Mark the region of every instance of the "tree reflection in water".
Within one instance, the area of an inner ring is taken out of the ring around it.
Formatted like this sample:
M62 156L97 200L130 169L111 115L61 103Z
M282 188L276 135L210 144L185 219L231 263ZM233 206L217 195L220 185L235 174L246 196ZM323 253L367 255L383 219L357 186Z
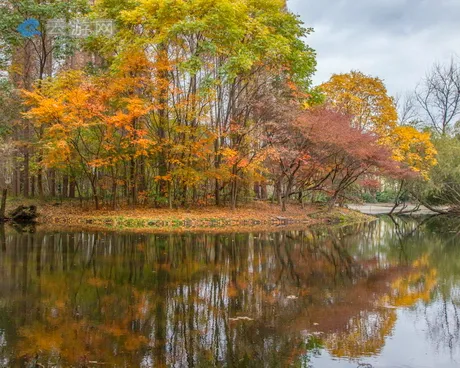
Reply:
M237 367L308 366L310 359L326 349L332 356L356 359L379 354L395 328L398 307L412 310L430 326L427 336L440 349L447 349L452 355L459 344L459 282L460 270L459 243L440 231L443 223L383 219L377 222L336 229L317 229L272 233L238 234L183 234L147 235L98 232L52 232L39 230L33 233L23 233L1 228L0 234L0 366L93 366L96 362L114 366L164 367L169 366L224 366Z

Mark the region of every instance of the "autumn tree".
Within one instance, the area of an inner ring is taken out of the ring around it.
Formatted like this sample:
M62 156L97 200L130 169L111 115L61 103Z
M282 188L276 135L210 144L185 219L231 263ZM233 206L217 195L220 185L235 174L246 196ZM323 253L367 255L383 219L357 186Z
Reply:
M0 43L2 47L2 53L0 63L1 70L9 81L15 94L21 89L31 90L36 82L52 75L72 53L74 49L74 41L65 36L54 37L47 34L47 22L52 19L60 18L69 20L78 15L86 13L88 9L86 0L57 1L32 1L28 0L12 1L7 0L0 3L0 22L2 26L0 32ZM40 138L41 132L34 130L31 124L20 113L18 108L17 114L10 122L13 140L17 150L14 166L13 188L16 195L22 194L26 196L34 195L36 190L40 196L44 194L44 174L40 163L41 157L40 150L35 150L35 139ZM35 20L38 26L34 33L29 35L19 33L17 29L20 24L29 19ZM48 181L50 185L50 194L55 194L55 173L50 171ZM11 110L9 105L0 105L2 113Z
M329 196L331 207L342 197L344 192L359 179L368 174L379 175L391 174L399 169L399 165L392 159L390 150L378 143L379 137L355 127L352 116L338 111L332 107L320 106L305 110L294 103L286 107L280 108L271 116L271 120L267 122L267 140L274 149L274 153L269 156L268 163L275 177L275 182L279 201L285 211L288 198L297 192L302 199L304 192L315 191L323 191ZM274 102L267 108L273 110Z
M149 111L150 107L146 105L136 96L130 96L131 89L141 81L137 79L127 80L124 75L88 77L79 72L68 72L57 79L44 84L38 92L24 92L31 109L26 116L35 122L36 127L44 131L40 144L44 147L44 164L48 167L69 171L73 175L84 175L89 182L96 207L99 208L100 193L104 186L104 177L110 177L113 205L117 194L117 186L120 180L117 170L121 162L126 162L148 154L156 142L147 138L147 132L137 121Z
M353 71L347 74L336 74L332 76L330 80L322 85L321 88L324 92L328 103L341 111L353 116L353 126L358 129L374 132L382 137L388 136L396 126L398 118L394 100L388 95L387 90L382 80L378 78L366 75L358 71Z
M274 88L281 82L289 82L302 91L308 91L315 66L315 53L301 40L311 31L304 28L298 19L286 10L283 1L271 0L257 3L241 0L237 3L226 0L212 1L168 2L153 0L135 4L101 1L93 8L95 15L103 17L109 14L114 17L119 27L119 33L111 39L98 38L87 46L99 54L107 67L100 70L105 77L107 86L128 85L108 98L102 93L98 104L105 106L96 113L112 114L121 109L107 102L123 98L127 100L137 99L147 110L131 122L133 129L147 132L146 139L156 146L155 152L147 156L128 155L128 165L120 159L116 171L128 188L130 201L136 204L139 191L151 198L155 204L184 205L188 202L206 201L211 195L217 204L228 203L234 208L242 197L250 197L250 185L261 176L265 152L260 141L261 130L255 106L262 90ZM31 102L38 119L50 119L43 107L47 102L40 97L40 91L36 90ZM57 82L54 100L68 96L68 91ZM90 75L83 75L84 86L93 86L94 80ZM75 114L64 101L64 117ZM142 59L140 70L135 70L134 63ZM88 145L85 150L89 152L101 152ZM102 122L107 117L91 116ZM90 98L85 100L91 107L94 102ZM99 146L98 140L91 143Z
M432 167L436 164L436 151L431 141L430 134L421 132L408 124L416 118L417 114L413 99L409 95L402 99L395 100L388 95L384 84L380 79L367 76L360 72L355 71L348 74L335 75L326 83L321 86L328 101L340 111L347 112L353 116L353 126L368 132L378 137L378 143L392 151L393 159L400 164L400 171L396 176L400 184L400 194L405 185L405 179L410 179L418 176L426 180ZM398 117L397 106L399 101L400 114Z

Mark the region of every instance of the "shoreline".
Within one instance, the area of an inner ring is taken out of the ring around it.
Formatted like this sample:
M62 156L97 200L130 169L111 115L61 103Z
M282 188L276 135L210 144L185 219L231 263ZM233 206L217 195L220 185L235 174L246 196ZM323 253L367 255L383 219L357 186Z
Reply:
M40 216L36 224L41 228L46 227L60 227L86 229L150 232L221 232L270 231L284 229L298 229L305 228L315 225L344 225L372 221L376 218L356 211L344 208L336 208L326 212L322 206L308 206L304 208L294 204L290 205L286 212L282 212L278 205L260 202L244 206L234 211L226 208L210 207L172 210L164 209L139 208L133 209L127 208L114 211L106 210L94 210L78 208L69 203L64 202L58 206L45 203L37 203Z
M369 215L373 216L384 215L389 215L394 205L393 203L367 203L363 204L350 204L349 207L350 209ZM423 206L418 206L412 203L408 203L404 205L400 205L395 209L394 214L397 215L399 211L403 211L405 213L410 213L415 216L436 215L437 213ZM438 207L442 210L448 208L444 207Z

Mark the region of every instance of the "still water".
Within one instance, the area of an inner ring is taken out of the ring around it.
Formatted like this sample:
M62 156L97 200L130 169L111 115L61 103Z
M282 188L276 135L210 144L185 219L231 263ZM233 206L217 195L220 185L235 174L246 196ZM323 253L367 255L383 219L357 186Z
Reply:
M0 229L0 367L348 367L460 367L460 240L457 235L460 223L446 218L412 220L383 218L376 222L337 229L317 228L301 231L241 234L129 234L110 232L45 231L38 228L34 233L20 232L11 228Z

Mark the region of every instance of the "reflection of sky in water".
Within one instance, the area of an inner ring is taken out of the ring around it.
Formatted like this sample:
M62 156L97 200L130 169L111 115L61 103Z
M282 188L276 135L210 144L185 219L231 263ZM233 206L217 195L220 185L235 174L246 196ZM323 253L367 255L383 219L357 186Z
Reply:
M1 329L0 330L0 351L4 349L7 345L6 337L5 335L5 331ZM8 367L9 365L9 359L6 357L0 357L0 367ZM3 355L3 353L0 354Z
M444 340L437 340L442 337L433 332L433 323L439 317L439 313L443 308L443 303L439 300L426 307L420 304L414 309L402 309L397 311L397 322L392 333L387 339L384 347L379 355L371 358L353 359L338 359L333 357L326 351L322 351L321 356L312 359L312 366L316 368L332 368L336 367L345 368L357 368L359 364L369 364L374 368L435 368L455 368L460 367L459 352L460 348L458 334L452 342L452 350L449 349ZM449 323L455 324L453 310L448 310ZM442 330L441 326L438 331Z

